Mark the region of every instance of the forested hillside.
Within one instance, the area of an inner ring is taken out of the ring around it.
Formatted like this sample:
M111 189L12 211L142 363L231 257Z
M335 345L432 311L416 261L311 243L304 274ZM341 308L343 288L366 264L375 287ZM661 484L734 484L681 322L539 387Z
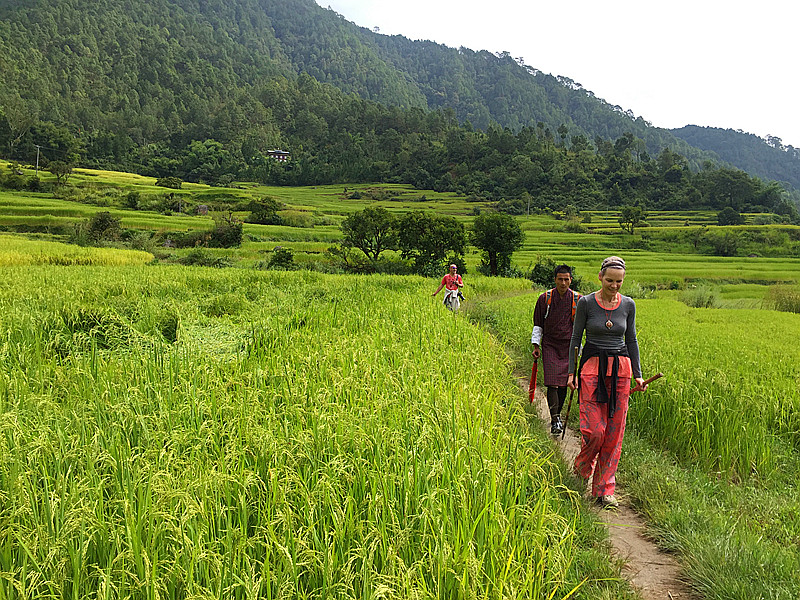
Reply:
M800 149L783 145L781 138L769 137L766 140L752 134L726 129L688 125L682 128L672 130L674 134L696 147L716 153L724 160L760 177L789 183L795 188L800 189Z
M153 0L142 4L124 0L10 0L0 6L0 155L27 163L55 161L219 184L238 179L297 185L333 182L396 181L494 199L543 206L617 204L639 201L655 206L717 205L708 193L674 186L669 194L655 188L656 178L641 173L656 172L656 155L667 167L663 174L682 184L709 162L727 170L715 154L701 151L617 107L610 106L570 80L543 74L503 53L457 49L378 34L355 25L310 0ZM282 165L269 158L266 151L277 148L291 152L292 161ZM751 198L738 204L778 205Z
M316 105L297 107L290 100L299 73L307 73L319 81L391 107L452 108L457 118L482 129L493 123L517 129L542 122L553 131L563 124L570 134L614 139L629 131L646 142L651 153L671 144L697 166L707 157L663 130L649 128L645 122L597 99L571 81L558 79L521 65L508 55L449 48L428 42L412 42L400 36L386 37L356 26L310 0L236 0L232 1L156 0L141 4L125 0L9 1L0 8L0 74L4 83L0 96L2 138L6 157L31 152L31 142L51 148L50 153L78 154L95 164L144 165L163 170L163 159L173 158L193 141L217 140L247 161L253 153L270 146L288 145L309 147L309 132L329 124ZM26 134L33 127L36 138L23 147ZM292 122L280 122L287 109Z

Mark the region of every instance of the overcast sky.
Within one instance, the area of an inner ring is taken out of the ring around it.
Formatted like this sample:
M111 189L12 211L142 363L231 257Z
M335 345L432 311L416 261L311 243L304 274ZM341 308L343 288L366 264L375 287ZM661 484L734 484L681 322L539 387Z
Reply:
M800 49L800 2L796 0L672 0L666 3L647 0L404 0L316 0L322 7L330 7L348 20L387 35L400 34L411 39L431 40L452 47L464 46L473 50L506 51L540 71L568 77L613 105L619 105L659 127L674 128L690 124L742 130L763 137L769 134L781 138L784 144L800 148L800 84L798 80Z

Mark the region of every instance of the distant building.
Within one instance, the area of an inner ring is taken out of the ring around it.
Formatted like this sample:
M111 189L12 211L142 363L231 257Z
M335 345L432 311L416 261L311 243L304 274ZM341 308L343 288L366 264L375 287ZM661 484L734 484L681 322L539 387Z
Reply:
M209 209L208 205L198 205L196 209L198 215L204 216L208 214Z
M267 153L268 156L280 162L285 162L289 161L291 157L291 153L287 151L279 150L269 150Z

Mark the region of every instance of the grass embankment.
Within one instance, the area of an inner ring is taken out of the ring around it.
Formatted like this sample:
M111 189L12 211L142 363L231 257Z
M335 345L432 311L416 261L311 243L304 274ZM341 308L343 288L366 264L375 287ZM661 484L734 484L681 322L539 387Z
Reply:
M431 280L382 276L366 277L159 266L106 268L8 267L0 288L0 597L197 598L624 598L632 596L601 548L602 535L565 485L545 436L524 417L508 359L492 336L447 312L431 297ZM477 279L470 293L520 290L520 283Z
M44 240L30 240L18 236L0 233L0 266L49 265L75 266L79 265L104 266L140 265L153 261L153 256L146 252L133 250L109 248L81 247L74 245Z
M707 599L795 599L800 597L800 471L800 398L796 384L800 378L800 354L795 337L800 329L800 315L761 310L693 309L671 299L637 300L637 323L645 375L664 371L666 378L632 399L618 482L650 521L650 531L662 546L678 553L694 587ZM478 307L473 317L489 324L518 357L527 357L534 300L529 296L503 299Z

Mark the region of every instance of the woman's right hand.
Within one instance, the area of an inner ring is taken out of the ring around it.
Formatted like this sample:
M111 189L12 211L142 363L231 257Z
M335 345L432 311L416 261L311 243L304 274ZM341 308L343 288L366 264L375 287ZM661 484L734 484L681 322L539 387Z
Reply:
M568 376L567 387L572 390L578 389L577 388L576 380L574 374L569 374Z

